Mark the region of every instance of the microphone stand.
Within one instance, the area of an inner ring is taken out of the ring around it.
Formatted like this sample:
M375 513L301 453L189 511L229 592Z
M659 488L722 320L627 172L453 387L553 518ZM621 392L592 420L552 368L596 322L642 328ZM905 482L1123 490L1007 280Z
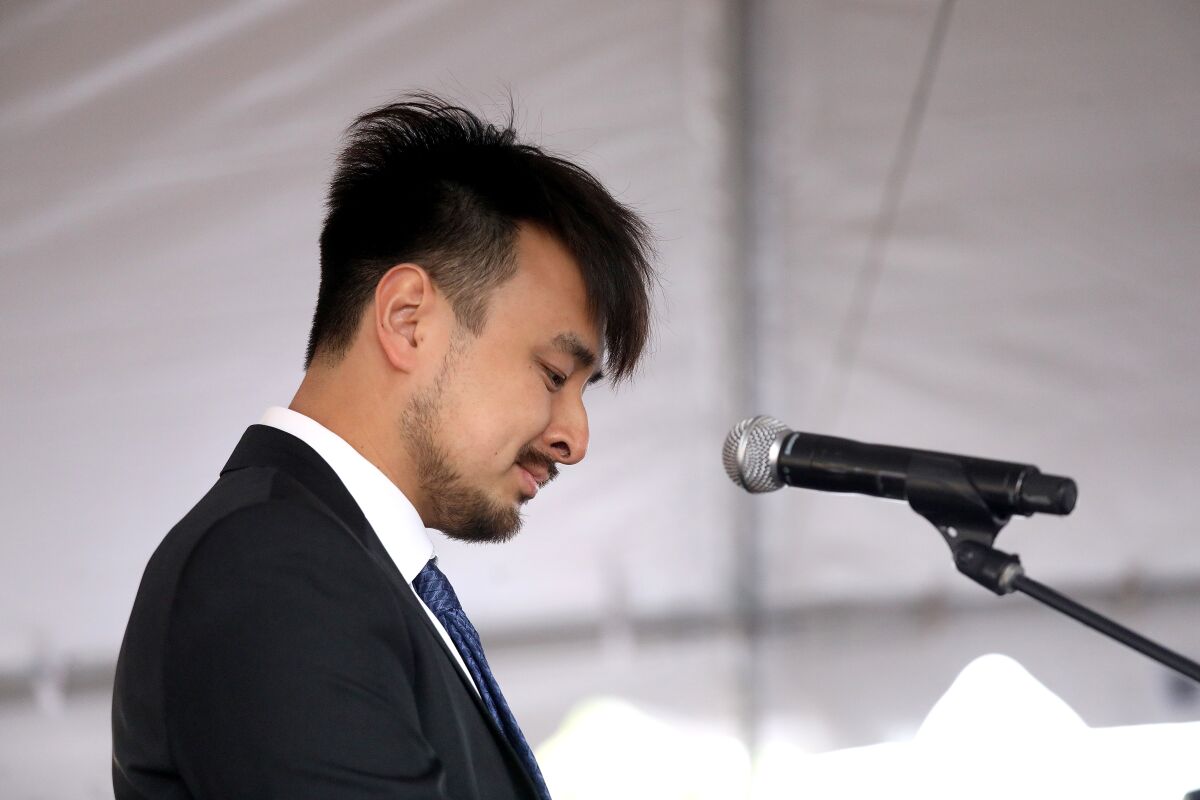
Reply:
M996 536L1009 520L1009 516L997 516L985 502L968 478L960 463L952 459L922 454L914 456L909 466L906 487L908 504L937 528L951 549L957 570L999 596L1019 591L1122 643L1173 670L1200 683L1200 664L1152 641L1104 616L1081 605L1045 585L1026 576L1018 556L995 549L993 545Z

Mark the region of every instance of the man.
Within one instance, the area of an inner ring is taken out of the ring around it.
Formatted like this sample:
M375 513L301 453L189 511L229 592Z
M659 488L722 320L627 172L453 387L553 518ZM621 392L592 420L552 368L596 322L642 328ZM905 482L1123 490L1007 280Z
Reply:
M366 113L352 125L332 182L321 244L321 283L306 358L306 375L289 408L273 408L243 436L213 488L165 537L145 571L119 656L113 702L113 785L117 798L549 798L537 765L446 577L437 569L427 528L467 541L504 542L520 527L520 508L565 466L581 461L589 443L584 391L606 368L616 380L631 375L648 336L651 271L647 227L585 171L428 94Z

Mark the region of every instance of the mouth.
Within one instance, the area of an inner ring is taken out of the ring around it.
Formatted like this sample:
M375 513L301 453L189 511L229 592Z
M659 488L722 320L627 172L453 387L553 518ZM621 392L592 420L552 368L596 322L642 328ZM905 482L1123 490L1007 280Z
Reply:
M532 453L525 458L519 459L516 464L523 498L522 502L533 498L538 493L539 489L557 477L558 471L555 463L540 454Z
M541 484L533 473L522 465L518 464L517 466L521 487L521 492L524 500L529 500L536 496Z

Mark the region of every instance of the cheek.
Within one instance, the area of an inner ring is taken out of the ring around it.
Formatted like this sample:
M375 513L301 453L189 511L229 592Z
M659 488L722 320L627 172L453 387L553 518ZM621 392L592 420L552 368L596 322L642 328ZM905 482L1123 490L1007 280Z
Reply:
M547 391L544 376L535 362L503 363L501 354L492 354L491 360L482 354L461 372L452 398L447 397L446 440L461 470L478 474L503 472L511 466L518 452L537 438L550 425L553 409L553 395Z
M447 446L462 471L476 474L505 472L511 466L520 450L537 439L550 423L552 409L551 396L539 381L533 387L521 386L521 381L510 381L455 404L445 420Z

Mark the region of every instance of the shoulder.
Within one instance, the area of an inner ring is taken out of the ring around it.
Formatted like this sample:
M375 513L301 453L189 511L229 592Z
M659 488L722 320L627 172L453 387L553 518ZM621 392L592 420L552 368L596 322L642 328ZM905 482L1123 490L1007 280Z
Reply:
M268 602L256 588L271 584L280 592L299 590L319 592L326 599L346 602L370 598L374 606L394 593L382 565L368 551L345 519L338 515L309 488L285 472L271 467L250 467L226 473L166 536L146 569L164 585L158 595L172 595L175 604L225 597L246 601Z
M377 562L337 520L310 506L286 500L270 499L231 511L206 530L182 565L170 612L168 643L180 675L189 672L194 659L211 659L215 651L252 656L261 664L274 663L277 675L294 669L317 652L359 652L365 664L409 650L411 633L408 616L398 591Z
M285 562L303 553L314 559L331 559L332 563L347 567L369 568L372 563L370 556L343 519L337 516L305 486L284 472L268 467L252 467L225 474L164 538L151 561L158 562L172 574L204 568L206 564L215 563L225 570L252 569Z
M183 565L180 590L203 590L208 586L247 583L251 586L269 579L276 581L298 581L309 587L331 591L342 585L353 585L355 595L386 588L386 580L373 558L340 520L323 510L293 498L271 497L233 509L200 531Z
M209 641L223 646L242 636L247 646L257 649L268 637L285 650L309 638L355 637L374 630L397 642L408 641L415 617L398 581L376 555L372 555L346 523L293 478L272 468L252 468L225 475L164 539L147 567L130 622L139 632L149 626L180 652L191 649L187 643Z

